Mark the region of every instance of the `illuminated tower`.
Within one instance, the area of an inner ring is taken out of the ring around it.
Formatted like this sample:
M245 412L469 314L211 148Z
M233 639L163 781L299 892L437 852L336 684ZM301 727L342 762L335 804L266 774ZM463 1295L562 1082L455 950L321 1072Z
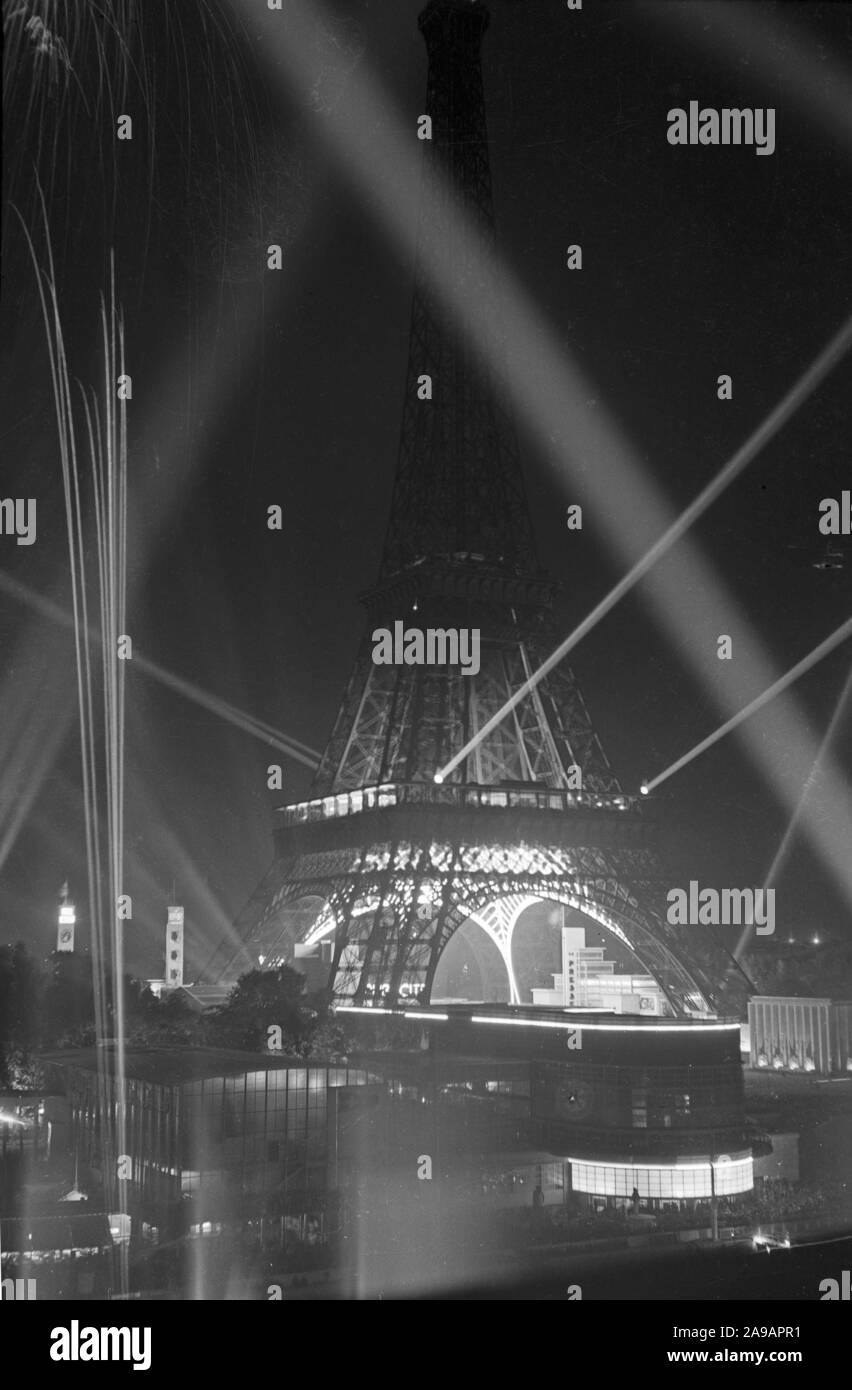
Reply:
M167 987L176 988L183 985L184 949L184 908L180 906L168 906L167 914L164 982Z
M365 633L307 804L281 807L274 864L235 924L241 947L224 941L210 968L217 980L292 958L295 947L333 941L328 979L336 996L364 1003L429 997L439 957L455 931L471 919L492 938L505 963L510 1000L518 998L510 951L515 924L526 906L546 898L583 911L637 958L636 973L653 975L671 1013L743 1007L746 981L705 932L699 940L665 921L650 818L622 788L597 738L573 672L562 662L437 785L434 777L526 681L557 644L550 613L555 587L537 562L515 431L492 381L457 323L449 321L422 267L435 242L469 292L491 294L485 270L494 230L480 47L490 18L482 0L429 0L418 21L428 52L427 100L433 138L418 145L412 118L412 157L424 149L429 203L421 225L421 253L415 279L402 437L381 566L375 586L362 598L368 613ZM400 623L423 630L479 630L480 670L466 673L459 664L375 664L373 632ZM471 234L460 240L454 232L460 215Z
M75 946L76 914L74 905L69 896L69 886L67 880L61 889L59 905L56 948L57 952L68 953L73 953Z

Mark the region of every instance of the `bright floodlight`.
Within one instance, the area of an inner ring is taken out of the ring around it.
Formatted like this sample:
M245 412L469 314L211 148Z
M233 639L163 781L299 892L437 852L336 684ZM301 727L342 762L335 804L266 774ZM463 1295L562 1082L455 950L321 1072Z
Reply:
M640 792L642 796L647 796L649 792L649 787L647 783L643 781L640 785Z
M434 773L434 782L440 785L443 781L443 775L439 772Z

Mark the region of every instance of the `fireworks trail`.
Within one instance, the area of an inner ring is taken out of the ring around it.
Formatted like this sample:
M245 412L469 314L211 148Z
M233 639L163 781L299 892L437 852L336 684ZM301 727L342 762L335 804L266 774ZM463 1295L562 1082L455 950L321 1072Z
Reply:
M147 213L141 250L144 264L154 216L162 192L161 143L167 139L177 144L177 158L171 161L184 181L182 203L193 189L194 170L212 158L219 188L240 171L239 197L260 206L259 134L265 118L265 98L251 66L246 32L230 10L215 0L198 0L189 8L164 0L3 0L4 61L3 66L7 209L13 201L31 224L38 211L33 169L49 208L56 196L79 217L64 216L65 238L82 234L83 206L102 207L107 242L114 239L125 150L116 138L118 116L130 115L144 142ZM220 193L219 232L229 212ZM142 171L134 160L132 178L137 182ZM85 167L74 155L85 149Z
M110 1211L126 1211L127 1174L120 1160L127 1150L124 1096L123 893L125 677L119 644L123 641L126 615L127 531L127 428L125 392L116 392L126 367L123 318L116 302L114 268L110 277L109 302L101 298L103 377L101 401L78 382L91 479L87 488L77 441L81 426L75 406L60 311L46 205L41 199L48 267L42 267L23 217L18 213L35 271L46 336L56 417L65 506L74 625L96 1032L99 1043L115 1042L115 1128L105 1139L104 1173ZM100 693L91 658L90 590L92 581L86 557L91 530L90 510L94 512L99 608L103 633ZM111 1085L106 1062L99 1064L99 1086L106 1113ZM119 1279L122 1292L127 1292L127 1248L119 1245ZM101 740L96 733L99 693L104 727ZM106 826L106 891L104 887L102 838ZM109 1018L110 975L113 1019Z

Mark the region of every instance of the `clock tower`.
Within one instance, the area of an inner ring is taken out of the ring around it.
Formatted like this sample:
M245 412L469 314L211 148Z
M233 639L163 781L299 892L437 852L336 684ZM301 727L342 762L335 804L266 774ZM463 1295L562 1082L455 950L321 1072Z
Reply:
M75 939L76 917L75 907L69 896L69 886L67 880L63 886L60 893L57 932L56 951L63 953L73 953L75 948Z

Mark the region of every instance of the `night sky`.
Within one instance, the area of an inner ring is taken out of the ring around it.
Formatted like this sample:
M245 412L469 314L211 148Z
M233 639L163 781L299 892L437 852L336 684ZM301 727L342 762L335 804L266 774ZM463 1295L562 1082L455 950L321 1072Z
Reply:
M271 80L248 2L241 50L219 31L200 41L202 7L187 4L179 37L155 0L144 6L145 61L159 76L147 107L134 80L118 109L139 116L132 146L118 148L106 103L96 104L92 52L82 45L77 59L89 110L74 94L63 105L28 53L8 86L0 439L3 495L38 498L38 541L28 548L0 536L0 570L54 603L70 606L64 512L45 344L32 268L10 203L18 204L40 247L33 167L45 186L69 356L82 380L98 380L97 311L112 244L131 372L129 628L136 651L319 751L325 744L363 628L357 596L377 578L396 462L408 345L413 258L390 242L360 190L320 140L313 113ZM833 82L839 66L852 84L852 4L737 5L775 33L774 46L732 58L713 43L703 15L673 23L668 6L588 1L578 15L557 0L492 0L484 70L498 234L505 261L596 386L597 399L631 439L649 472L679 510L713 476L852 312L850 133L811 116L782 78L790 53L806 52ZM194 976L272 860L268 763L282 761L288 801L306 795L311 771L155 684L130 664L127 719L127 884L135 914L126 938L130 970L158 975L172 879L188 914L188 977ZM699 523L695 535L783 673L849 616L852 542L839 538L845 569L814 569L827 547L818 530L818 502L852 485L848 358ZM0 592L0 939L24 939L41 953L52 944L58 888L66 877L84 914L86 889L72 635ZM571 655L596 730L628 791L667 766L722 721L652 618L641 584ZM672 883L762 884L788 820L733 734L660 788L655 805L668 829ZM558 630L569 631L621 574L591 517L577 535L563 521L575 490L522 431L521 453L541 562L561 584ZM419 0L348 0L331 8L350 82L372 73L414 133L425 95L426 53L416 25ZM703 105L776 108L776 152L668 146L666 112L694 98ZM777 891L777 931L849 933L849 912L799 837ZM850 670L848 641L798 684L794 692L821 737ZM347 84L332 69L316 103L347 103ZM833 750L848 776L852 743L848 717ZM34 80L46 94L40 120L24 117ZM266 271L266 242L284 245L284 270ZM583 243L583 271L565 269L566 246ZM716 400L716 377L733 376L733 400ZM38 753L56 730L57 753L37 772ZM266 529L267 506L283 506L283 531ZM176 43L185 43L189 76L181 78Z

